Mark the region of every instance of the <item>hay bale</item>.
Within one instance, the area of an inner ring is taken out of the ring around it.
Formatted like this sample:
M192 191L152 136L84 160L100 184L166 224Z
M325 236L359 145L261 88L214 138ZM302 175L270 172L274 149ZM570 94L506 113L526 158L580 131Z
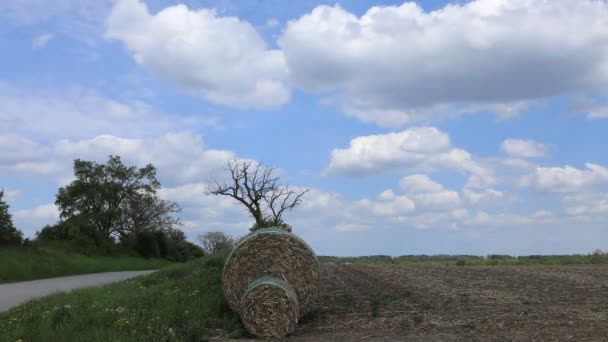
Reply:
M255 336L269 338L280 338L290 334L294 331L299 317L299 309L297 297L294 291L286 282L274 277L263 277L251 283L243 295L241 302L241 320L245 328Z
M305 242L293 234L278 227L260 229L244 237L233 250L225 263L222 278L224 293L228 304L235 312L240 312L241 299L246 289L252 281L265 276L272 276L287 282L296 294L300 305L299 310L300 315L305 315L313 309L319 291L319 264L313 251Z

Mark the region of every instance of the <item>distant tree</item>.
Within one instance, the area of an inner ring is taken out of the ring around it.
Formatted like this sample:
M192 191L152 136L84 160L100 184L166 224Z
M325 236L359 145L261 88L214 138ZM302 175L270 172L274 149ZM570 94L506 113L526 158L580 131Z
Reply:
M13 223L11 214L9 212L9 207L8 203L4 199L4 190L0 190L0 245L21 245L23 233L15 227Z
M227 249L231 249L236 243L235 239L227 235L222 232L208 232L202 235L199 235L198 239L202 247L203 251L207 254L213 254Z
M107 238L117 237L124 239L130 234L142 231L150 231L166 229L179 224L179 220L170 215L180 211L177 203L161 200L155 194L160 188L160 183L156 177L156 169L153 165L149 164L142 168L124 165L119 156L109 156L108 162L104 164L76 159L74 163L74 173L76 179L66 186L59 189L55 204L59 207L61 219L65 220L77 217L95 229L95 233Z
M266 227L275 226L291 231L291 227L284 222L282 216L285 211L290 211L302 202L302 197L308 190L297 192L285 185L279 184L279 177L275 176L276 168L266 167L246 161L233 160L228 162L226 170L230 173L230 179L227 183L212 179L207 190L208 194L228 196L233 198L245 206L256 221L250 231Z

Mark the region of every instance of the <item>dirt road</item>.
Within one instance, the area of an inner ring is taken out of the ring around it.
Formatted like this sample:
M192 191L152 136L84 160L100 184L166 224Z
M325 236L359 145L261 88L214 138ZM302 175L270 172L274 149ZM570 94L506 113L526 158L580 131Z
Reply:
M127 271L123 272L112 272L92 274L45 279L7 284L0 284L0 312L9 310L12 307L25 302L31 299L45 296L56 292L67 291L79 288L103 285L154 272L155 271Z
M301 320L294 336L287 339L293 341L525 341L608 341L608 266L472 266L458 267L454 266L352 265L322 264L322 295L319 301L320 309L312 315Z

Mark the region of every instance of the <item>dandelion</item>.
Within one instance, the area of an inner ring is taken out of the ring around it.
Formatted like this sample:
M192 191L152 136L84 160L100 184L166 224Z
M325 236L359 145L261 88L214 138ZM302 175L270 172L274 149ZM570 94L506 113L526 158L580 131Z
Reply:
M123 327L129 325L129 320L123 317L124 318L121 318L116 321L115 320L115 325L119 327Z

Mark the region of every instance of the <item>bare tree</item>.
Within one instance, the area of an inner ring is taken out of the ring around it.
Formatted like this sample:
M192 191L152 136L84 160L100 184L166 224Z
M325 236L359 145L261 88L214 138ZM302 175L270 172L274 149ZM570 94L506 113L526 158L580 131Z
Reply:
M266 167L246 161L233 160L228 162L226 170L230 172L230 181L221 183L213 178L207 189L207 193L217 195L230 196L244 205L256 221L251 230L272 226L280 226L288 230L292 229L283 221L282 216L286 211L290 211L302 202L302 197L308 190L298 192L285 185L279 184L279 177L275 176L276 168Z
M228 236L222 232L209 232L198 236L198 239L201 244L202 248L206 254L213 254L219 252L223 250L232 248L236 242L232 237Z

